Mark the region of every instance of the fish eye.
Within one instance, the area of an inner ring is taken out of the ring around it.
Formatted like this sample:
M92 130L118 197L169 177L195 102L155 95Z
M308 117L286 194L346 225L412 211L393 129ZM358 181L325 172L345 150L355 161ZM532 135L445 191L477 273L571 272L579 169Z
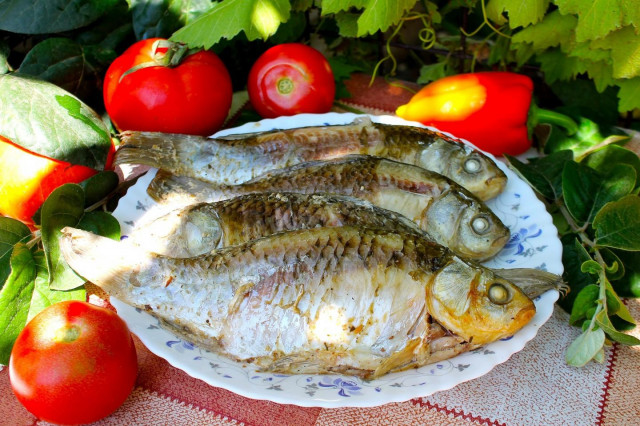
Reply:
M478 173L481 169L481 164L478 158L470 158L465 161L463 165L464 170L468 173Z
M494 283L489 287L488 292L488 296L491 302L498 305L503 305L511 301L512 296L509 290L502 284L498 283Z
M487 217L483 216L475 216L471 221L471 226L473 230L476 234L482 235L488 232L490 228L490 223Z

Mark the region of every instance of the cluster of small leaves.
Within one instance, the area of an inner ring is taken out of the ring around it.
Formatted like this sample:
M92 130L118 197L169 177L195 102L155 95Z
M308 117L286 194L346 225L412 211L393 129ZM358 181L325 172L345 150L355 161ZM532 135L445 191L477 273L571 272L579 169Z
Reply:
M103 198L113 190L119 181L113 172L102 172L84 182L83 186L75 184L66 184L57 188L47 199L41 208L40 217L40 229L34 233L25 225L16 220L0 216L0 364L7 364L13 344L19 333L31 318L49 305L65 300L85 300L86 294L84 286L85 280L77 275L64 260L59 249L60 230L66 226L70 226L90 231L94 233L116 239L120 238L120 224L111 214L99 210L89 211L95 200Z
M512 33L510 48L520 65L531 58L539 64L548 83L571 80L580 75L589 76L600 93L610 86L618 88L618 108L621 113L640 107L640 58L636 55L640 45L640 9L635 2L622 0L613 1L571 0L534 0L526 2L510 0L490 0L487 5L487 15L495 24L507 26Z
M626 296L640 296L640 276L638 272L640 256L640 160L636 153L616 144L629 139L616 136L603 138L596 124L583 118L578 136L568 136L559 129L553 129L558 135L549 139L545 148L548 155L524 163L513 157L507 157L511 166L530 184L547 203L549 211L553 214L563 245L564 278L571 288L570 292L560 303L570 314L570 324L581 327L583 332L569 347L566 354L567 364L581 367L591 360L604 361L604 346L614 341L627 345L640 345L640 340L622 332L635 326L635 321L620 298Z

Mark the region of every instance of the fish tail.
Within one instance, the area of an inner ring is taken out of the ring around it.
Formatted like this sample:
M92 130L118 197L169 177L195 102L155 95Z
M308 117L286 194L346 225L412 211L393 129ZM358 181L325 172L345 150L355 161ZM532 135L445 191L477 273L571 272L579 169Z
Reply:
M129 275L132 268L140 256L126 244L82 230L70 227L66 227L61 230L63 235L60 241L60 249L66 261L73 270L88 281L100 287L111 295L118 297L129 282Z
M115 155L114 161L114 165L131 164L142 164L157 168L172 169L180 166L180 161L183 156L182 151L191 147L198 137L186 135L165 135L154 132L126 131L120 134L120 139L121 143Z
M544 293L549 290L555 289L564 296L569 292L569 286L563 281L562 276L545 271L528 268L516 268L514 269L491 269L495 274L512 282L520 288L528 297L532 299Z

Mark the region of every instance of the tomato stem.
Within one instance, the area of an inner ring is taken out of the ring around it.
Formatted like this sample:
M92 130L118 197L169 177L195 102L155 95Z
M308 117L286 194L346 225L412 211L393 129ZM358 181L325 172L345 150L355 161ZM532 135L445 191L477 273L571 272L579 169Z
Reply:
M56 331L55 339L56 341L65 342L69 343L75 341L80 335L80 327L73 325L69 326L65 326L60 328Z
M280 94L286 94L284 95L291 93L294 89L294 84L290 78L286 77L278 80L277 85L277 89Z

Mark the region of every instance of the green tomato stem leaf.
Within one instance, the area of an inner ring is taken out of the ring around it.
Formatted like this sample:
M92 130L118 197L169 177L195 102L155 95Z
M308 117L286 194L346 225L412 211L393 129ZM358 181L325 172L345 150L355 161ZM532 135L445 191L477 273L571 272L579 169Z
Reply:
M22 242L26 243L31 237L31 232L28 227L21 222L17 220L2 216L0 216L0 290L8 278L11 270L10 261L12 250L16 244Z
M588 330L584 332L570 344L565 355L565 360L569 366L582 367L592 360L603 347L605 340L605 332L600 328L593 330Z
M596 231L595 243L600 246L604 246L623 250L634 251L640 251L640 198L636 195L628 195L620 200L608 203L598 212L593 221L593 226Z
M100 170L104 169L111 143L109 131L98 115L69 92L51 83L20 74L6 74L0 76L0 118L0 134L28 150L51 158Z
M19 242L14 248L10 261L11 267L11 273L5 285L0 292L0 364L7 365L13 345L20 332L27 322L29 307L33 292L36 275L36 265L31 252L25 244Z
M85 280L77 275L67 264L60 251L59 242L61 235L61 229L67 226L76 227L84 214L84 192L78 184L65 184L53 191L43 204L41 213L42 229L42 239L49 272L49 283L51 289L60 290L69 290L83 285Z

